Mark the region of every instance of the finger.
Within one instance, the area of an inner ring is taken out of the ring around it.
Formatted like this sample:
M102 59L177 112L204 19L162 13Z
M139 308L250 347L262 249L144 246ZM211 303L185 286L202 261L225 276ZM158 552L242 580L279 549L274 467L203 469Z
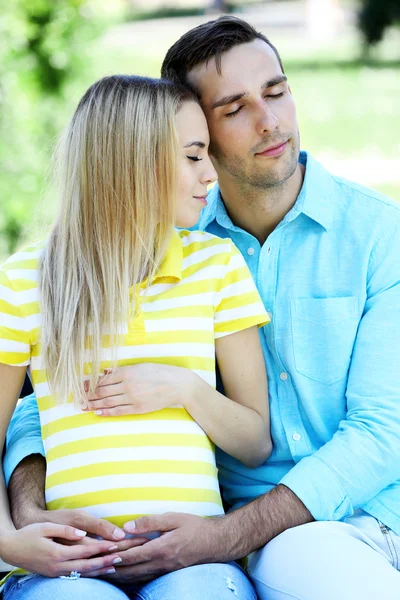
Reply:
M96 540L96 538L92 538L85 536L87 537L82 538L79 540L75 541L58 538L54 538L54 542L67 546L74 546L78 545L83 546L90 546L93 548L94 544L98 549L94 554L98 554L107 551L114 550L114 551L118 549L118 546L114 542L101 540ZM103 550L105 546L106 550Z
M68 525L64 525L53 523L46 523L40 524L40 532L44 537L53 538L60 538L75 541L81 539L87 535L87 531L76 528Z
M122 529L103 519L97 518L82 510L72 510L70 511L61 511L54 511L54 516L66 520L65 525L69 525L77 529L114 542L125 538L125 533ZM62 537L54 535L48 537ZM49 517L52 517L50 510Z
M66 561L62 563L62 574L69 574L73 571L77 571L80 573L84 574L100 570L105 569L113 568L115 564L121 563L121 559L118 555L112 554L88 559L74 560Z
M135 565L141 563L149 562L149 561L153 562L165 554L165 544L161 537L154 540L148 540L147 543L141 545L122 552L118 551L118 556L122 558L121 566Z
M113 417L127 415L132 414L136 414L133 406L134 405L131 404L127 405L117 406L113 408L102 408L94 410L94 414L98 416L105 417Z
M113 408L117 406L127 404L125 395L121 394L117 394L119 395L105 397L99 398L101 397L94 397L90 400L88 396L88 406L90 410L93 410L105 408Z
M68 546L62 546L58 551L59 556L62 561L66 561L86 559L97 557L101 555L110 556L113 552L114 558L117 556L116 551L116 545L108 541L98 542L95 539L92 544Z
M115 369L104 369L104 375L100 375L98 382L98 386L108 385L112 385L122 383L123 379L123 368Z
M123 553L128 550L135 547L141 546L149 541L149 539L145 537L136 537L134 538L128 538L118 542L115 545L115 550L118 554L118 555L122 557Z
M122 395L124 390L122 384L116 384L114 385L109 385L96 388L95 392L93 394L87 393L86 397L88 401L99 400L107 398L111 398L117 396Z
M118 567L115 574L110 574L107 578L111 581L116 580L120 581L122 580L139 582L144 583L168 572L170 572L161 561L147 561L142 563L133 565Z
M117 567L115 574L109 574L105 576L106 579L112 581L116 581L119 583L131 583L135 575L136 571L136 567L128 566ZM139 580L143 583L150 580L154 579L154 575L148 575L142 574Z
M181 513L165 513L158 515L150 515L138 518L134 521L126 522L123 527L126 532L131 533L140 534L152 532L165 532L176 528L178 523L178 519Z
M111 575L116 573L116 571L115 567L105 567L105 568L93 571L85 572L87 573L82 573L82 576L86 578L91 578L103 576L103 577Z

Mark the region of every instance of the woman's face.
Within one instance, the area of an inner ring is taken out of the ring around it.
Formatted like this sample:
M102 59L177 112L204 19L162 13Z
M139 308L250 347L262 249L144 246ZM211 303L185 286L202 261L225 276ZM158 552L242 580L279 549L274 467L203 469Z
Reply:
M216 173L213 167L208 154L209 138L207 123L203 111L197 103L192 101L186 101L176 115L176 124L179 141L179 150L177 170L178 178L176 217L175 223L177 227L186 228L194 226L199 220L201 210L207 205L207 185L216 180Z

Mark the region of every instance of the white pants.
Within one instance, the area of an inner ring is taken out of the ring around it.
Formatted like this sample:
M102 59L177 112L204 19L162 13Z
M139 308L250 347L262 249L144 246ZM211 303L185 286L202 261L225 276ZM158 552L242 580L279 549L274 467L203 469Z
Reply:
M248 569L260 600L400 600L400 537L363 511L357 510L354 515L340 522L314 522L290 529L275 538L263 548L249 556Z

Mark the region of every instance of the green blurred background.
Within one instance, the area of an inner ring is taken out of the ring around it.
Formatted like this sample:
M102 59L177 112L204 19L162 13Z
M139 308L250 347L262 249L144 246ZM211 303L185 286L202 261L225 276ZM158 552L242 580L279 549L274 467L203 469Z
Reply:
M400 28L400 0L279 0L218 2L213 0L143 1L115 0L15 0L2 8L0 16L0 260L14 251L19 245L44 236L55 213L55 202L52 192L46 188L46 172L57 135L67 123L80 97L95 79L110 73L136 73L157 76L166 50L186 30L217 15L217 8L240 15L265 33L279 49L296 99L303 147L310 151L334 172L375 188L400 200ZM360 17L363 24L364 36L359 26Z

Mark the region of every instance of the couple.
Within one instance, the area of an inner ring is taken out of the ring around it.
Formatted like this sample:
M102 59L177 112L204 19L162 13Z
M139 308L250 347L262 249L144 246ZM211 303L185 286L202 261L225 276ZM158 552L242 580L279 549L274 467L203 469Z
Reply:
M147 598L256 598L249 580L234 560L248 555L247 571L260 599L395 599L400 591L400 442L399 370L400 300L400 209L395 203L365 188L331 176L308 154L300 152L295 107L278 52L266 38L240 19L225 16L186 33L167 53L161 75L173 84L122 76L97 82L82 99L66 136L60 178L64 182L62 211L48 243L12 258L2 271L1 365L5 429L29 363L41 415L43 450L35 402L22 402L13 419L4 466L17 533L13 530L3 494L0 554L7 561L43 575L13 575L5 585L5 599L66 597ZM208 132L197 98L207 118L212 160L219 180L208 196L196 231L175 232L172 225L190 229L205 204L205 187L216 177L207 156ZM222 515L211 441L217 445L219 476L226 502L238 510ZM38 342L37 271L40 257L41 321L40 348ZM226 397L215 390L214 349ZM244 256L267 311L263 309L241 257L231 240ZM58 396L72 395L67 404L58 403L50 394L47 381ZM269 409L266 402L267 386L258 338L268 371ZM36 455L46 453L47 481L43 460ZM152 145L146 144L150 122Z

